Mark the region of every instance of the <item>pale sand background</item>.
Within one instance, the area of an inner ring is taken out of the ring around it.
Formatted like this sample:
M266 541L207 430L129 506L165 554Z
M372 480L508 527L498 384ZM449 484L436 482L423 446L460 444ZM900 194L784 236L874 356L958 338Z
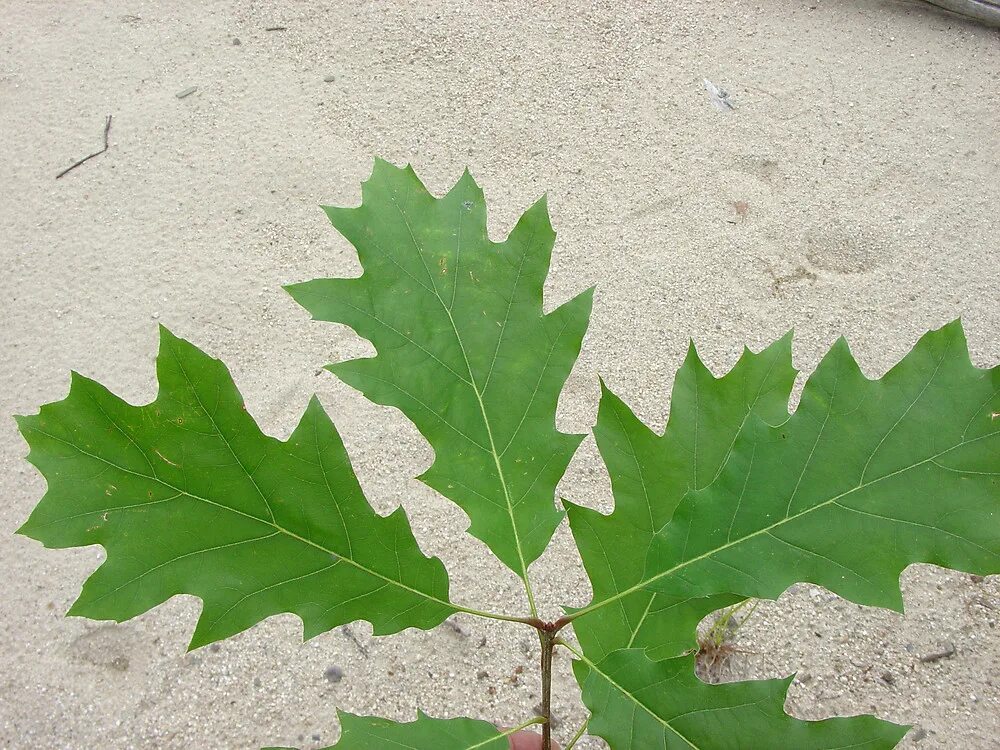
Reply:
M0 159L3 327L0 367L0 567L5 581L0 618L0 745L12 748L248 748L270 743L318 747L337 737L334 708L410 720L418 706L438 716L466 714L514 724L537 702L534 634L515 626L472 622L373 641L365 624L333 632L302 646L296 618L278 617L211 650L184 655L199 605L183 596L120 627L60 617L101 557L100 548L54 552L12 535L44 490L9 417L66 395L70 367L96 378L135 403L153 398L157 320L226 361L263 429L284 438L316 391L342 431L363 485L381 513L403 502L425 550L446 560L458 601L521 610L518 582L469 537L463 513L411 478L430 464L431 452L399 412L374 406L318 368L327 361L361 355L367 348L342 327L312 322L278 287L283 282L357 273L353 251L329 226L317 204L355 205L374 156L407 162L440 194L469 166L486 191L495 237L546 189L559 237L547 291L550 306L597 282L593 323L560 406L560 427L585 432L595 419L598 372L656 427L664 425L669 384L691 336L718 373L732 364L744 343L759 349L794 324L796 365L809 372L838 334L846 334L867 373L881 374L926 330L963 315L976 364L1000 361L998 285L1000 34L913 6L878 0L603 2L539 11L528 2L431 4L134 2L4 2L0 15ZM1000 584L920 567L904 575L908 617L863 610L806 586L765 607L745 632L732 674L775 677L799 669L788 707L807 718L866 711L918 726L903 747L985 749L1000 743ZM566 528L533 572L550 617L560 602L583 603L589 594ZM608 480L588 439L562 488L576 500L610 508ZM582 719L565 658L559 659L555 704L563 741ZM106 114L114 114L110 151L56 182L55 173L98 147ZM738 111L725 115L710 106L702 78L729 89ZM951 641L958 654L930 665L918 660ZM735 224L734 200L749 204L746 220ZM345 672L336 685L323 676L332 664ZM519 664L531 679L510 679Z

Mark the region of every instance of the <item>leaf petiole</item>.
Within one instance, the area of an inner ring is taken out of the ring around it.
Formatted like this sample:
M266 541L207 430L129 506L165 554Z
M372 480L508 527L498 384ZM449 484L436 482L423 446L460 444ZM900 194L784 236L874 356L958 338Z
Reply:
M554 645L564 647L577 658L588 664L588 666L593 666L593 663L588 660L579 649L561 638L556 638L554 641Z
M571 750L581 738L582 738L586 731L589 723L589 718L583 722L583 723L566 746L565 750Z
M538 724L546 725L547 721L544 717L536 716L531 719L526 721L519 725L504 731L500 734L500 737L508 737L531 726ZM496 738L492 738L479 745L475 745L467 750L471 750L489 743L495 742Z
M448 605L458 612L484 618L502 621L513 622L534 626L532 618L513 616L479 610L451 603Z

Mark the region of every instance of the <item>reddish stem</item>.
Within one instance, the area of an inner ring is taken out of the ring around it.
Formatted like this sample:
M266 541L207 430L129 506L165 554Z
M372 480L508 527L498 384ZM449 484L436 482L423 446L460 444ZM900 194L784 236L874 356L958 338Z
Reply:
M541 646L541 656L540 661L541 665L542 687L541 714L545 721L542 725L542 750L551 750L552 746L551 731L551 687L552 661L555 636L554 632L547 629L539 628L539 638Z

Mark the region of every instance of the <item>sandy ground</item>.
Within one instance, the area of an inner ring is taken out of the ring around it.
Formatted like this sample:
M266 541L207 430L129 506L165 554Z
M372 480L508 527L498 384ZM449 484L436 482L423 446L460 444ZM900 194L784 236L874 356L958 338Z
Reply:
M665 421L669 385L691 336L717 373L732 365L744 343L758 349L794 325L796 366L809 372L837 335L846 333L868 375L883 373L924 331L962 315L977 365L1000 361L998 230L1000 35L995 31L890 0L629 3L601 2L538 10L538 3L166 2L7 2L0 13L0 233L2 314L0 414L27 413L66 394L70 367L94 377L134 403L151 400L158 320L227 362L263 429L287 437L312 392L318 393L343 434L365 489L379 512L404 504L425 551L445 559L457 601L515 611L522 605L517 581L466 534L464 514L415 480L432 453L400 413L371 405L319 367L368 350L345 328L312 322L278 287L285 282L357 273L356 259L316 206L356 204L374 155L414 166L433 190L443 192L468 164L487 192L493 236L504 235L521 211L546 190L559 237L547 292L550 306L597 282L593 323L559 409L562 430L587 432L596 415L598 372L658 429ZM10 418L0 419L0 564L5 581L0 619L0 746L14 748L251 748L269 744L328 745L338 736L335 708L410 720L418 706L439 717L465 714L513 724L530 715L539 695L533 669L537 641L528 629L456 618L456 626L374 640L363 622L303 644L297 619L279 616L215 648L184 654L199 604L184 596L123 625L61 617L102 554L98 548L53 552L12 534L45 489ZM858 608L816 588L800 586L762 609L742 633L728 676L778 676L798 670L788 708L803 718L865 712L916 725L902 747L994 749L1000 736L1000 582L918 566L903 575L907 617ZM589 592L567 530L561 527L552 550L532 568L549 617L560 603L584 603ZM610 509L609 482L588 438L561 488L577 501ZM583 720L565 656L557 662L555 709L563 742ZM109 151L56 181L57 172L99 147L105 115L114 114ZM702 86L706 77L729 91L735 112L715 110ZM951 643L953 657L921 662Z

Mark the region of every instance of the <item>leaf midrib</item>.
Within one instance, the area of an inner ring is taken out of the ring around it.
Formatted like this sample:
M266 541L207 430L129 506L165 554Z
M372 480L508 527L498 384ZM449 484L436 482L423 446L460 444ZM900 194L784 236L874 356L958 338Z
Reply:
M583 662L593 671L598 674L613 687L633 702L636 706L640 707L658 722L673 733L694 750L703 750L670 724L670 721L679 717L674 717L669 721L662 718L631 692L617 682L609 675L603 671L592 661L585 656L580 650L567 646L572 653Z
M407 215L397 201L394 191L390 189L387 194L403 221L414 249L430 281L429 289L446 314L469 374L468 384L474 393L487 434L489 445L489 450L494 462L503 493L520 567L518 574L524 584L532 616L537 616L537 611L527 573L527 568L523 548L505 475L496 446L491 423L487 413L483 399L475 378L467 351L454 319L451 309L445 304L438 290L432 274L427 266L420 243L418 243ZM456 249L456 258L460 252L462 223L465 213L460 211L458 223L459 229L459 243ZM453 291L457 292L458 278L457 267ZM499 336L503 337L503 328Z

